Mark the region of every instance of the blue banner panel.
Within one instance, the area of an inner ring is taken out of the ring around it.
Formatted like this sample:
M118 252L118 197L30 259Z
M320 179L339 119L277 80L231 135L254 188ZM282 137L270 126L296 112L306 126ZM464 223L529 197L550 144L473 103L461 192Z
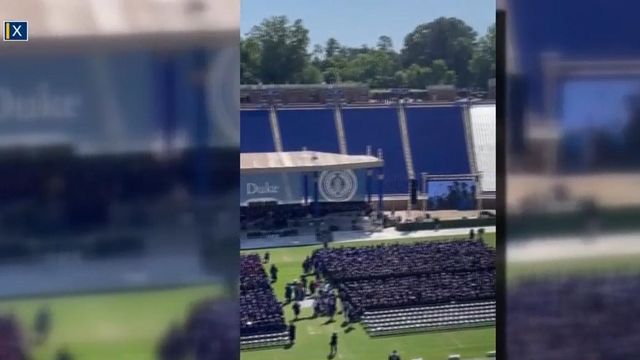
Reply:
M78 154L103 154L129 152L152 152L168 145L183 148L193 144L194 136L204 136L202 143L210 144L214 141L211 131L204 134L198 130L195 119L202 115L196 112L197 87L194 78L194 52L184 51L163 59L149 50L98 54L51 55L45 58L10 56L0 58L0 147L15 144L36 146L45 145L68 145ZM220 112L231 112L226 108L215 106L205 120L209 122ZM202 56L216 64L217 54L205 52ZM237 144L237 140L228 139L227 143ZM207 88L221 85L207 83ZM217 134L226 138L229 134Z
M152 116L152 67L152 58L144 54L123 54L97 57L83 56L50 57L45 60L38 58L5 58L0 61L0 142L7 143L12 141L33 144L61 144L72 145L78 152L110 152L119 143L123 150L141 145L140 139L145 139L147 144L151 143L155 128Z
M242 206L252 202L267 202L274 201L280 204L303 204L305 194L304 183L305 173L296 172L292 173L249 175L241 175L240 200ZM366 170L338 170L336 171L324 171L319 173L318 189L320 202L350 202L366 200ZM307 172L308 184L308 189L313 189L313 174ZM310 195L309 202L313 201Z

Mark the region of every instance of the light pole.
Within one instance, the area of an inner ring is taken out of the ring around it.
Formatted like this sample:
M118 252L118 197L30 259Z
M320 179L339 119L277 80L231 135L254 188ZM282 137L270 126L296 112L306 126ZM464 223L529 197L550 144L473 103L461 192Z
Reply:
M421 173L422 183L422 187L424 196L423 197L423 211L426 218L428 203L427 205L428 199L428 190L427 186L428 176L429 175L426 171Z

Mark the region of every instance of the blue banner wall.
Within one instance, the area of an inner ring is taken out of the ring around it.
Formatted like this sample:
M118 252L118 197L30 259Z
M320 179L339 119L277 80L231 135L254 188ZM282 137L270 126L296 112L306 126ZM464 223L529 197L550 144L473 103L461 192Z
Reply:
M197 98L195 77L195 51L174 52L167 58L150 51L130 51L95 54L50 55L37 57L5 56L0 62L0 145L24 144L35 145L68 145L78 154L98 154L136 151L149 152L165 146L170 136L172 144L181 147L192 145L196 131L197 106L193 102ZM203 60L215 63L216 53L203 51ZM210 120L228 109L222 109L218 106L207 116ZM211 145L213 133L206 133L205 142Z
M3 58L0 62L0 139L7 143L10 139L39 144L71 144L78 152L99 152L113 148L116 136L118 142L134 147L138 145L134 140L146 139L148 143L156 127L152 117L153 94L152 89L153 63L150 56L143 54L128 54L99 57L75 56L40 58Z
M292 172L293 173L249 175L241 175L240 200L242 205L246 205L250 202L275 201L281 204L300 204L304 202L304 173ZM324 202L366 201L366 170L347 170L345 171L327 171L319 173L319 201ZM313 174L308 172L308 200L310 204L313 200Z

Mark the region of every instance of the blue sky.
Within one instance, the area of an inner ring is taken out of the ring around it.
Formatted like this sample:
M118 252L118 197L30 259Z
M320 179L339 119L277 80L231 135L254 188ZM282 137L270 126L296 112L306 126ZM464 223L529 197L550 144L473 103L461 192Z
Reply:
M290 20L301 19L310 32L310 46L317 44L324 44L328 38L335 37L342 45L357 46L364 44L373 46L381 35L391 36L396 50L401 49L404 36L418 25L442 16L460 18L476 30L482 36L488 27L495 22L495 0L401 0L397 1L383 0L241 0L241 31L243 35L265 18L276 15L286 15Z

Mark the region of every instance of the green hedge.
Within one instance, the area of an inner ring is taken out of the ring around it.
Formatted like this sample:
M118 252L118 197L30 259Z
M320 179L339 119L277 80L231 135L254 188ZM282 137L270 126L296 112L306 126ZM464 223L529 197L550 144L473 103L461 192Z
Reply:
M509 235L518 238L525 236L550 236L576 234L586 231L589 227L595 223L600 231L607 231L611 232L636 230L640 229L640 208L636 207L625 207L627 208L607 209L600 209L593 212L582 211L560 214L532 214L508 217L507 224L507 230Z

